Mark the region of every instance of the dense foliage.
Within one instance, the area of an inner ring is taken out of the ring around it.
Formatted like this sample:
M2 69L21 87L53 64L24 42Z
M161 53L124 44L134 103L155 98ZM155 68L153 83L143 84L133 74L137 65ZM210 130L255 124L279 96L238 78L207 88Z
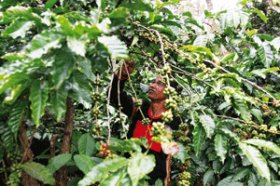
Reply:
M172 143L174 139L180 145L180 152L173 157L171 181L171 185L270 185L280 185L280 142L279 134L280 80L279 71L280 61L279 50L280 46L279 27L272 28L279 32L274 32L258 25L272 24L279 13L273 11L272 17L243 0L243 9L213 13L206 11L204 23L195 19L190 12L175 13L172 7L180 1L112 0L77 0L19 1L3 0L0 5L1 44L0 49L1 60L0 67L0 139L1 181L10 185L19 185L28 175L44 184L90 185L96 183L103 185L147 185L147 174L154 168L154 157L141 151L141 146L147 145L145 140L126 139L125 135L130 121L118 110L109 105L108 89L110 89L112 77L125 59L136 61L136 69L127 82L127 91L139 101L146 99L145 90L151 79L157 74L163 75L167 83L174 81L179 85L177 93L170 87L166 92L168 113L164 115L165 124L175 116L180 116L182 121L179 131L174 131L172 135L163 130L161 122L154 126L154 134L157 141ZM209 22L220 26L214 33L206 29ZM36 154L43 141L47 144L40 153ZM38 139L40 144L33 147ZM67 143L67 138L71 138L71 143ZM157 185L163 184L158 181Z

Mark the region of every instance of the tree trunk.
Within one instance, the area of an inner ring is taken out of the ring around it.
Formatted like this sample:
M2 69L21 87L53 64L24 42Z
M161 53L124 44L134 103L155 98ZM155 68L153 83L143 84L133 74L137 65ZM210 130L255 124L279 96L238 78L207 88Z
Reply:
M67 109L65 118L65 122L64 135L61 149L61 153L69 153L70 151L72 134L74 121L74 107L72 102L70 98L68 96L67 101ZM57 175L57 180L56 185L59 186L67 186L68 172L66 167L62 167L59 171Z
M22 149L23 154L22 157L21 163L23 163L29 161L33 159L33 153L30 148L30 142L26 133L26 126L25 121L22 121L20 126L19 135L19 139ZM31 186L29 185L35 186L39 186L40 184L38 181L24 172L22 172L22 183L20 183L24 186Z
M169 154L166 160L166 172L167 174L164 182L164 186L170 186L170 181L171 167L171 160L172 156L170 155Z
M55 147L57 139L58 134L57 136L57 134L53 134L50 141L50 156L51 158L55 156L55 149L56 151Z

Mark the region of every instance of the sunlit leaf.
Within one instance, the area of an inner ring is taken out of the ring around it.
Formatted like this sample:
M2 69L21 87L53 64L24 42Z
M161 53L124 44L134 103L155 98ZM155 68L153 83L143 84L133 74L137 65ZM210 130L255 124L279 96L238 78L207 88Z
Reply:
M79 181L78 185L81 186L85 186L93 184L98 181L100 181L107 177L108 172L112 172L117 170L127 165L128 162L127 159L120 157L119 158L115 158L110 160L106 160L102 162L94 167L86 174L84 178Z
M200 124L198 124L194 127L193 134L193 142L195 154L198 158L199 157L201 153L202 147L205 142L206 138L206 134L205 131Z
M125 44L125 43L120 40L115 36L102 36L98 38L98 41L104 45L107 49L109 53L110 53L112 58L116 59L117 58L127 58L127 54L128 54L127 48Z
M44 31L44 32L34 37L30 44L27 46L28 56L31 58L39 58L44 54L48 53L49 51L50 50L56 48L60 48L61 46L60 42L62 38L63 37L59 34L55 32L51 31Z
M26 33L34 24L34 22L32 21L27 20L23 19L17 19L13 21L12 24L5 28L5 30L1 33L5 36L9 36L15 39L16 38L21 37L21 38L25 37Z
M222 135L220 134L216 134L215 139L215 150L217 154L222 162L223 163L226 157L227 149L227 142L226 138Z
M263 42L258 50L258 54L260 57L261 61L267 69L268 68L271 66L272 61L274 58L274 56L272 52L271 48L269 44L265 42Z
M127 170L130 177L133 182L133 186L135 186L138 184L139 180L143 178L144 176L152 171L155 165L155 161L154 156L150 155L146 155L141 153L136 153L138 154L133 154L131 158L129 159L128 164L128 168Z
M34 80L30 92L29 100L31 101L32 118L37 127L40 125L40 120L43 115L45 111L45 108L47 104L48 96L48 86L46 82L42 82L39 80Z
M209 115L203 114L205 115L201 115L200 114L199 119L206 133L207 138L211 138L214 132L215 127L215 123L211 116Z
M265 149L273 152L279 155L280 155L280 147L274 143L270 141L268 141L261 139L248 139L250 140L246 140L245 142L252 145L259 147L261 147Z
M246 145L248 144L241 142L240 141L239 146L242 151L257 170L260 175L268 180L270 180L270 172L268 167L267 164L266 160L258 149L250 145Z

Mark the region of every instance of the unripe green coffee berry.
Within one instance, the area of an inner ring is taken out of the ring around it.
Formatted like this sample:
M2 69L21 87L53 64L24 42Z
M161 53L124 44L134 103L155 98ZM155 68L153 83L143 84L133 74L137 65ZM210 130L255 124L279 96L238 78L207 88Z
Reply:
M165 65L164 65L163 69L163 73L166 74L171 74L172 70L170 66L167 64Z
M147 125L150 124L150 119L148 118L144 118L143 120L142 118L142 123L143 125Z
M164 91L164 95L167 96L172 96L176 95L176 92L174 88L172 87L166 87Z
M276 133L277 132L277 128L275 126L271 126L269 129L270 132Z
M138 107L142 105L142 101L143 100L140 99L136 100L134 104L136 104L134 105Z
M181 123L179 126L179 130L184 131L188 130L188 124L186 123Z
M161 116L163 121L166 123L170 123L173 119L173 115L171 110L169 110L163 113L162 114Z
M95 92L94 94L93 92L92 98L94 101L98 101L102 98L101 97L100 93Z
M258 135L258 132L255 130L253 130L252 133L254 135Z
M92 108L91 112L94 117L98 117L100 113L100 112L98 108Z
M268 127L266 126L268 125L263 125L265 124L261 125L260 124L260 129L266 131Z

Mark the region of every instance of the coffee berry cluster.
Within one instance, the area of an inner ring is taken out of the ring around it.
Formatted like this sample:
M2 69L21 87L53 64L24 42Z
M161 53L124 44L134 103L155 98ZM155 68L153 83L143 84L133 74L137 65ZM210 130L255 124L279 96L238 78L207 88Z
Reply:
M190 182L191 174L189 172L185 171L184 171L180 173L179 172L178 181L178 186L190 186Z

